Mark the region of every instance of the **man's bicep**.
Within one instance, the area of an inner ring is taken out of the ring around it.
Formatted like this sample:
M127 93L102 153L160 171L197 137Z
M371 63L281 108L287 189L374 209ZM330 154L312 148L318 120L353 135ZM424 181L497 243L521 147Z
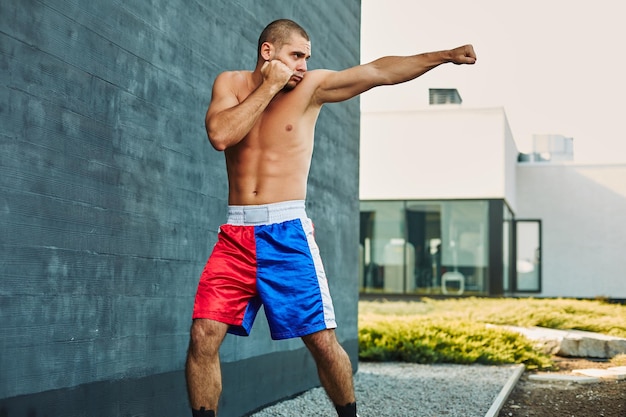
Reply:
M239 104L237 97L233 90L231 76L227 73L222 73L214 81L211 100L206 115L206 121L208 122L209 118L218 113L224 110L234 107Z
M376 71L369 65L360 65L340 71L327 71L317 90L316 95L317 101L321 103L337 102L347 100L356 96L382 83Z

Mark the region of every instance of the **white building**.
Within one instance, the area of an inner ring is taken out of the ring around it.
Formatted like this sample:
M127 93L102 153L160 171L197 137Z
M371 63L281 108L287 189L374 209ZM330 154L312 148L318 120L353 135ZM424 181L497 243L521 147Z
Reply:
M520 157L503 108L464 108L457 103L414 111L398 112L363 112L361 120L361 152L360 169L362 289L363 293L385 293L481 295L524 295L540 297L603 297L626 299L626 226L626 165L579 165L571 162L572 139L553 135L537 137L534 155Z

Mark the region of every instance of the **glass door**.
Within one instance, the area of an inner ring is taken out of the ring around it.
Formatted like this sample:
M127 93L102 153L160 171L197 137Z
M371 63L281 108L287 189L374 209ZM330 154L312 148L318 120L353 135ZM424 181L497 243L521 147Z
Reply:
M514 286L514 292L541 292L541 220L537 220L515 219L516 249L516 270Z

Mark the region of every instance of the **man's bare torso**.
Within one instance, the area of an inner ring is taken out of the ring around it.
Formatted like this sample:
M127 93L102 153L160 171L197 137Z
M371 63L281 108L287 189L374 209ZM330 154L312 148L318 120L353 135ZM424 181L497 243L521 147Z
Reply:
M274 97L252 129L240 143L225 150L229 187L229 205L254 205L293 200L305 200L307 181L313 149L315 123L319 114L320 106L311 102L316 86L316 72L311 70L293 90L281 92ZM232 81L238 99L240 103L254 90L251 72L243 71L233 74Z

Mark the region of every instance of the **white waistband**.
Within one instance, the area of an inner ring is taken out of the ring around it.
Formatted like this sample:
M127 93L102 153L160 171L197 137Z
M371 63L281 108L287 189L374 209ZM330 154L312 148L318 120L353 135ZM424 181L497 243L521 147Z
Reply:
M227 223L233 225L259 225L279 223L300 218L301 219L306 219L305 204L305 200L295 200L261 205L231 206L228 207L228 218Z

